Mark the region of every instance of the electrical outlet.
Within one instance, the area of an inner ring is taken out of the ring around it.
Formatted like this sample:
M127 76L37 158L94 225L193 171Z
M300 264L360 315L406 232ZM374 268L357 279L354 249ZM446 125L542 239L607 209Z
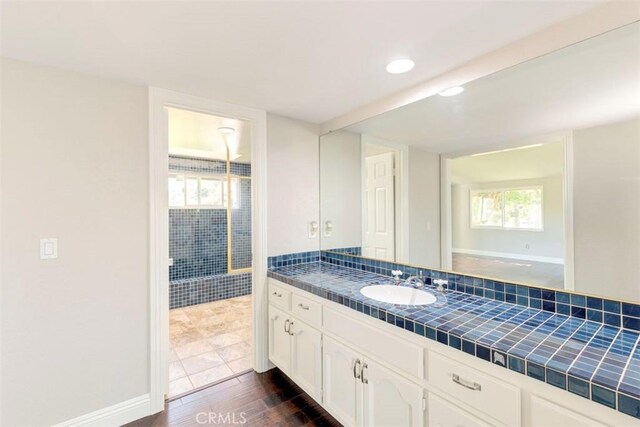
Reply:
M313 239L311 238L316 238L318 235L319 228L318 223L317 221L313 221L308 223L308 238Z
M529 250L530 248L530 244L528 243L525 244L525 249Z

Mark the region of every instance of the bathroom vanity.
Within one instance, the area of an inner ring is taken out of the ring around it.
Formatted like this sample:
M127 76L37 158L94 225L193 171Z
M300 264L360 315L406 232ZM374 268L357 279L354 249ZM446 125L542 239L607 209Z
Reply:
M578 322L583 328L588 322L452 290L440 295L430 285L426 285L427 292L438 295L438 302L429 305L417 306L387 304L366 297L359 291L366 285L392 279L372 272L337 265L324 261L270 268L269 276L269 359L344 425L443 426L553 426L640 425L639 419L620 412L635 410L619 399L618 411L579 396L580 391L561 389L547 369L547 382L543 363L542 378L534 378L536 365L529 359L512 358L513 352L500 351L505 340L518 338L525 343L538 321ZM528 345L544 348L549 336L538 336ZM588 363L590 359L575 357L574 365ZM530 364L527 371L517 363ZM567 381L569 374L557 372L562 377Z

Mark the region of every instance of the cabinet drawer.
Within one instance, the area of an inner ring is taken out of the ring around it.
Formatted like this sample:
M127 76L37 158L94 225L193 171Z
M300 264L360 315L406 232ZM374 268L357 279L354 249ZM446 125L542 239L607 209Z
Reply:
M506 425L518 427L521 423L521 403L520 390L516 387L473 369L448 359L435 352L430 352L428 362L428 379L430 384L449 394L457 400L485 413Z
M308 322L312 325L320 327L322 323L322 306L318 303L295 294L292 294L292 313L298 318Z
M323 324L324 330L341 338L346 342L356 346L375 357L415 377L422 379L424 374L423 349L417 345L381 330L359 322L352 318L325 307L323 315Z
M277 285L272 281L270 281L269 286L269 302L274 305L289 312L290 308L291 292Z

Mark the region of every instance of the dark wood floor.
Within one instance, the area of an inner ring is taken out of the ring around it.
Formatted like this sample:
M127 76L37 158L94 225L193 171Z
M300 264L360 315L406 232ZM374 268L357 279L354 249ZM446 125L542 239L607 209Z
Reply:
M147 417L126 425L126 427L198 426L207 425L274 426L340 426L340 424L319 405L278 369L273 369L265 373L259 374L254 371L199 391L168 403L166 408L163 412Z

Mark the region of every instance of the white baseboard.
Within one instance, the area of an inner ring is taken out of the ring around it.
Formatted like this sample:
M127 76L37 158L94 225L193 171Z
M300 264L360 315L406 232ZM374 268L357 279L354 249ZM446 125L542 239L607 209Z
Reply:
M55 425L52 427L101 427L112 426L117 427L144 417L150 415L150 395L147 394L107 407Z
M511 259L531 261L547 263L560 264L564 264L564 260L560 258L537 256L524 255L518 254L487 251L469 249L453 248L452 252L456 253L472 255L476 255L494 257L506 258Z

